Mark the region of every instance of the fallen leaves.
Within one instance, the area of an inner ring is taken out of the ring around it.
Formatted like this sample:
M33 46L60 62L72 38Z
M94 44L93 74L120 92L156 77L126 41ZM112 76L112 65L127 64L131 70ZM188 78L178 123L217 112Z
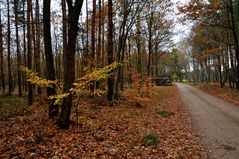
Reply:
M227 84L223 87L225 88L221 88L219 83L210 83L206 84L200 84L196 85L196 87L206 92L219 98L227 101L234 104L239 106L239 94L238 90L229 88L229 86Z
M70 130L62 130L57 128L54 124L52 120L47 119L47 113L42 109L48 109L45 107L36 106L27 114L19 116L11 117L8 121L0 123L0 158L51 158L55 159L60 158L82 158L86 159L91 158L123 158L121 159L129 158L136 159L147 158L156 159L183 158L202 159L207 157L200 144L198 137L193 133L187 111L180 99L176 86L171 87L157 87L154 89L155 93L153 98L144 99L140 102L143 106L140 110L135 106L135 102L129 98L125 97L112 107L98 105L96 106L88 102L81 102L79 108L79 115L78 122L74 111L72 114L72 122ZM149 131L157 138L158 144L154 146L147 146L142 142L144 137ZM159 110L175 113L166 117L161 117L156 112ZM35 142L38 137L42 141Z

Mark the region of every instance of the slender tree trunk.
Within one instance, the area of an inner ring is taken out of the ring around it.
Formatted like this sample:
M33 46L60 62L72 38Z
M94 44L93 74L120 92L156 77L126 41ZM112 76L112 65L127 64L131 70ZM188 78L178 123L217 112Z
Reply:
M143 74L142 73L141 66L142 68L141 64L142 66L141 61L141 38L142 40L141 33L141 21L139 15L137 18L137 26L136 24L137 30L137 50L138 54L137 58L138 56L137 61L137 73Z
M105 32L104 27L105 29L105 23L104 18L105 20L105 16L104 7L105 9L104 4L104 0L102 0L102 11L103 15L100 16L102 16L101 20L102 18L102 41L101 39L102 43L102 56L101 54L102 58L102 65L105 66L105 61L106 63L105 56Z
M40 45L41 47L40 42L40 26L39 11L39 0L36 0L36 43L35 58L36 58L35 61L36 71L39 75L41 74L40 59ZM42 88L38 87L38 94L41 94L41 89Z
M30 26L31 20L30 22L32 7L32 2L31 0L27 0L27 50L28 50L27 54L28 68L31 69L32 69L32 46L31 39L32 41L31 32L31 24ZM32 85L29 81L28 86L28 104L31 105L33 104L33 90Z
M33 48L32 57L33 55L32 59L33 63L32 61L32 69L36 71L35 67L36 69L36 38L35 34L36 36L35 31L35 20L33 16L33 8L30 9L32 9L31 12L31 38L33 46L32 46ZM33 89L33 92L35 92L35 85L32 85Z
M26 50L27 52L26 45L26 26L25 19L26 21L25 16L25 2L24 0L23 11L23 19L24 23L23 26L23 51L24 59L23 57L24 62L24 66L27 67L27 57L26 53L27 55ZM27 82L26 76L25 73L23 77L24 85L23 83L24 87L24 91L27 92L28 83Z
M147 68L147 72L148 76L150 76L151 70L151 62L152 48L152 25L153 17L153 13L151 13L149 19L148 29L149 33L148 49L149 53L148 51L148 57Z
M10 21L10 7L9 0L7 0L7 13L8 17L7 24L8 28L7 26L8 30L7 37L7 46L8 58L7 62L8 60L8 87L9 85L8 91L9 89L8 94L11 95L12 95L13 87L12 73L11 68L11 55L10 44L11 36Z
M95 31L96 31L95 27L96 11L96 0L93 0L93 8L92 17L91 32L91 60L90 65L93 70L93 67L95 63L95 39L96 41L95 36ZM92 81L92 83L90 87L90 89L93 93L94 89L94 81Z
M2 11L0 6L0 63L1 79L1 83L2 91L5 92L5 78L4 69L4 65L3 50L3 41L2 37L3 39L2 28L2 20L1 13ZM2 5L1 3L0 5Z
M19 41L18 26L18 16L17 12L18 4L17 0L14 0L14 6L15 22L16 37L16 41L17 55L17 72L18 76L17 74L18 78L18 92L19 96L22 96L22 88L21 77L21 73L19 69L21 64L21 57L19 47Z
M55 72L53 56L52 51L51 33L50 14L50 7L51 1L49 0L44 0L43 3L43 14L44 32L44 38L45 54L46 70L47 74L46 76L48 80L55 80ZM52 101L49 107L49 118L52 118L57 115L59 111L58 109L58 105L56 103L55 105L55 100L52 100ZM56 94L56 92L55 87L48 87L47 89L47 93L48 97Z
M61 0L62 8L62 16L63 20L62 18L63 28L63 69L65 72L66 68L66 64L65 66L66 62L66 56L67 40L67 23L66 8L66 4L65 0Z
M88 6L88 0L86 0L86 35L87 33L86 38L86 42L87 52L88 54L89 42L89 19Z
M99 24L98 29L98 41L97 56L97 62L98 68L100 66L100 62L101 50L101 30L102 22L102 18L100 17L102 17L101 13L102 15L101 6L101 0L99 0L99 15L98 13L99 17L99 21L98 26ZM100 84L98 80L96 83L96 89L98 89Z
M108 45L107 49L108 55L108 64L114 63L113 62L113 17L112 6L113 8L112 0L108 0ZM108 92L107 97L108 101L113 101L113 96L114 90L113 92L114 83L114 79L113 75L109 78L108 79Z

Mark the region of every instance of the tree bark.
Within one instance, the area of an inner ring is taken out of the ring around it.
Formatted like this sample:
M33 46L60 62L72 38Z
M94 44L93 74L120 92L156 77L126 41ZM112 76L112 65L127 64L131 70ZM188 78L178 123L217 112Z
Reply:
M19 41L18 26L18 16L17 12L18 4L17 0L14 0L14 6L15 22L16 37L16 41L17 57L17 68L18 84L18 92L19 96L22 96L22 90L21 77L21 73L19 69L21 64L21 57L19 47Z
M113 19L112 21L113 15L112 9L113 3L112 5L112 0L108 0L108 45L107 49L108 55L108 64L111 65L109 64L113 63ZM113 91L114 83L114 79L113 75L109 78L108 79L108 89L107 98L109 102L113 101L113 97L114 89Z
M32 46L31 39L32 41L31 34L31 24L30 26L31 20L30 22L32 7L32 2L31 0L27 0L27 50L28 50L27 54L27 58L28 64L27 64L29 69L32 69ZM31 105L33 104L33 90L32 85L29 81L28 84L28 104Z
M10 44L11 36L10 21L10 6L9 2L10 4L9 0L7 0L7 14L8 18L7 23L8 28L7 31L8 29L7 34L7 46L8 58L7 62L8 60L8 86L9 86L8 90L8 94L11 95L12 95L13 87L12 73L11 68L11 55Z
M101 6L101 0L99 0L99 14L98 12L99 17L98 30L98 41L97 56L97 64L99 68L99 65L101 65L100 63L101 49L101 31L102 21L102 17L101 13L102 15ZM99 89L99 86L100 84L98 80L96 83L96 89Z
M2 20L1 13L2 11L0 7L0 64L1 78L1 83L2 91L5 92L5 81L4 66L3 51L3 41L2 36L3 38L2 29Z
M72 86L73 81L74 83L75 73L75 59L76 43L78 31L78 22L83 2L83 0L76 0L74 4L74 6L72 0L67 0L68 9L68 39L66 55L66 69L64 73L64 93L69 92L69 90ZM69 128L70 124L70 118L72 103L72 95L69 95L69 96L63 99L63 101L61 109L61 113L57 123L60 128Z
M45 53L46 71L46 78L49 80L55 80L55 71L53 58L52 49L51 35L50 12L50 7L51 1L49 0L44 0L43 3L43 14L44 32L44 39ZM53 118L55 116L59 113L58 106L59 105L55 104L55 100L53 99L49 107L49 118ZM47 95L48 97L56 94L56 92L55 87L47 87Z
M23 57L24 62L24 66L27 67L27 57L26 53L27 55L26 50L27 52L26 45L26 30L25 15L25 2L24 0L23 9L23 22L24 20L23 29L23 53L24 59ZM24 91L27 92L28 83L27 82L26 76L25 73L23 77L24 85L23 83L24 89Z
M40 45L41 47L40 42L40 26L39 11L39 0L36 0L36 43L35 58L35 63L36 71L39 75L41 74L40 59ZM38 87L38 94L41 94L41 89L42 88Z
M66 4L65 0L63 0L61 1L62 7L62 15L63 31L63 69L65 72L66 68L66 64L65 66L66 62L66 56L67 40L67 23L66 8Z
M92 18L91 29L91 57L90 68L93 69L95 62L95 31L96 31L95 27L96 11L96 0L93 0L93 7L92 16L91 20ZM90 86L90 89L93 93L94 89L94 82L93 80Z

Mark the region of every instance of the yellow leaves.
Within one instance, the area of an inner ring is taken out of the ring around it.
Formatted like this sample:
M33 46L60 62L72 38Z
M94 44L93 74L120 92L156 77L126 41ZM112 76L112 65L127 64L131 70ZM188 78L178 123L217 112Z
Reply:
M35 84L41 87L52 87L58 82L50 80L49 80L39 77L37 73L32 70L27 68L28 67L20 66L20 71L24 72L26 75L28 79L27 81L31 83L31 84Z
M87 127L91 127L93 125L93 121L89 118L84 116L79 116L77 121L79 125L81 125L87 128Z
M121 66L122 64L115 62L102 68L98 68L94 70L89 70L89 68L85 68L87 69L87 74L84 76L78 79L73 83L71 88L67 92L61 93L56 94L58 95L50 96L49 99L54 99L55 101L54 105L55 104L59 103L61 99L65 98L72 94L72 95L81 96L79 95L101 96L101 95L106 93L106 91L101 89L94 89L96 90L92 91L89 89L92 83L93 82L97 81L104 80L110 77L112 72L117 68ZM37 73L32 70L25 67L21 66L20 70L26 74L29 82L33 84L37 85L41 87L49 87L58 86L58 84L60 89L60 84L55 81L48 80L43 78L39 77Z
M55 99L53 100L55 100L54 105L57 105L60 101L62 99L70 95L70 93L63 93L61 94L53 95L48 98L51 100Z

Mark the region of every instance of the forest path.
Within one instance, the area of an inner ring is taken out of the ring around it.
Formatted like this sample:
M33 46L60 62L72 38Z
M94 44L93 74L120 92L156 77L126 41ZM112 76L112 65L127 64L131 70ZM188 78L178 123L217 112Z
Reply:
M183 100L188 108L193 121L193 125L194 125L198 135L201 137L203 146L207 151L210 159L239 159L239 107L217 98L213 96L199 90L191 86L184 84L176 83L179 89Z

